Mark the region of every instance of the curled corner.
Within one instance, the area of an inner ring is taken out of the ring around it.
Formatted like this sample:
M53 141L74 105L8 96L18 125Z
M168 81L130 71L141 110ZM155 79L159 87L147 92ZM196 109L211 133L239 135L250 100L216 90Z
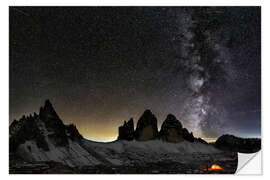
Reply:
M259 152L247 154L243 153L238 153L238 164L236 172L237 175L260 175L262 174L261 157L261 151L259 151Z

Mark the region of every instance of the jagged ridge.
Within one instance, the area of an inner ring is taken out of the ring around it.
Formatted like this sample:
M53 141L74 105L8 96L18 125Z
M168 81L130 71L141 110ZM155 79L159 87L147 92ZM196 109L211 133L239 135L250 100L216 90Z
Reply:
M27 161L53 161L60 162L64 164L69 166L73 166L95 164L99 163L95 157L81 146L80 142L83 137L82 136L77 129L75 125L72 124L68 125L64 125L62 121L57 114L49 100L46 100L44 106L40 108L39 114L34 113L34 116L30 115L26 117L24 116L18 121L14 120L11 124L9 128L10 134L9 140L10 154L16 154L22 158Z
M124 122L124 125L119 127L119 133L118 140L110 143L102 143L92 142L83 138L74 124L65 125L57 114L49 100L46 100L45 105L40 108L39 114L34 113L33 115L23 116L19 121L15 120L11 123L9 130L10 138L9 136L10 153L11 157L19 157L23 159L27 162L46 162L50 161L59 162L70 167L81 166L112 165L121 165L126 163L130 164L135 163L140 163L158 162L162 159L166 160L171 159L175 159L175 152L179 158L179 163L186 154L195 153L209 153L213 154L220 153L218 149L199 138L194 138L193 134L183 127L180 121L174 115L169 114L163 123L159 133L157 127L157 118L150 110L146 110L139 119L135 131L134 128L134 122L132 118L127 122Z
M183 128L181 123L174 115L170 114L167 117L164 121L161 127L161 129L158 133L157 123L157 119L154 114L150 110L146 110L139 119L137 125L135 132L134 129L133 121L132 117L131 119L128 123L124 122L124 125L119 127L119 133L118 140L134 140L145 141L149 140L158 139L169 142L180 142L184 140L191 142L197 141L198 142L202 142L206 144L208 143L202 140L203 139L198 139L194 138L193 133L189 133L189 131L185 128ZM132 136L132 132L134 132L133 134Z
M27 116L23 115L19 121L15 120L12 122L9 128L10 134L10 152L14 152L18 146L28 140L34 140L39 148L41 148L45 151L49 151L48 145L45 140L46 135L56 146L60 146L64 147L69 145L68 138L69 136L74 141L82 138L82 135L78 131L75 125L71 124L72 125L64 125L62 121L57 114L54 109L50 101L46 99L44 107L41 107L40 110L39 115L36 114Z

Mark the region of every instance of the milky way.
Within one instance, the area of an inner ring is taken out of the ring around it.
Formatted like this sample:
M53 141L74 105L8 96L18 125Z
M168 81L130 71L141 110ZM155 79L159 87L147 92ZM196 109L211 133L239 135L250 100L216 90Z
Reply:
M158 119L159 128L169 112L173 114L196 136L215 138L224 133L230 133L244 137L260 136L261 116L260 117L261 75L260 62L261 40L260 7L112 7L76 7L55 8L27 7L10 7L10 123L13 119L17 119L23 114L28 114L38 110L43 103L45 99L50 99L58 113L65 123L75 123L80 131L86 137L99 140L111 140L116 138L118 126L132 116L136 122L145 109L151 109Z

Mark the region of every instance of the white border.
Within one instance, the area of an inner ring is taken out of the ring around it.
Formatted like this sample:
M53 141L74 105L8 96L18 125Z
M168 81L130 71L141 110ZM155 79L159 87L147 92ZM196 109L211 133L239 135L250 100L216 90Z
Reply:
M42 0L37 2L37 0L14 0L12 1L1 1L1 8L0 12L1 24L1 31L0 35L1 45L1 61L0 71L1 73L0 78L1 86L0 90L1 108L0 106L2 126L0 126L1 140L1 153L0 151L1 159L1 165L0 170L1 174L1 178L11 178L34 179L38 178L42 179L53 178L59 178L59 175L41 176L43 175L25 175L21 176L15 175L8 175L8 106L8 82L9 84L8 75L8 25L8 6L22 6L26 5L39 6L96 6L112 6L147 6L151 5L156 6L262 6L262 75L262 126L263 148L264 153L262 161L264 162L269 160L270 151L268 151L270 138L269 136L270 120L269 111L270 105L270 100L269 96L270 92L269 84L270 70L270 59L269 55L270 47L269 42L270 31L269 24L270 20L269 15L270 10L268 0L187 0L183 1L177 0L154 0L156 1L138 0L134 1L124 0L101 1L95 0L71 0ZM127 179L150 178L163 179L167 177L172 179L187 178L195 179L196 178L204 179L219 178L242 178L246 179L263 178L267 177L269 171L263 171L264 176L245 176L223 175L215 176L217 175L156 175L140 175L132 176L120 175L116 176L112 175L106 175L102 176L96 175L79 175L77 177L86 179L99 178ZM75 177L71 175L65 175L64 179L73 179ZM262 163L264 167L268 166L264 163Z

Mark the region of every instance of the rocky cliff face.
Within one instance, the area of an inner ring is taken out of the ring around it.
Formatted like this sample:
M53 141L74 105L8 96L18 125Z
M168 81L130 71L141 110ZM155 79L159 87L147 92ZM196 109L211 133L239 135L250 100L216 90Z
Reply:
M86 165L93 164L97 163L96 159L86 150L80 145L80 140L83 138L76 128L73 124L69 125L64 125L62 121L57 114L49 100L46 100L45 105L41 108L38 116L35 112L34 115L24 116L19 120L14 120L11 124L9 128L9 142L10 154L18 156L27 161L53 161L60 162L66 165L71 166Z
M12 151L16 151L17 146L23 143L28 140L36 141L38 147L42 148L43 150L47 151L49 150L48 145L45 139L46 136L55 146L59 146L63 147L68 146L68 138L66 132L71 130L70 126L65 126L55 111L52 105L49 100L46 100L44 107L41 107L38 116L35 112L33 117L31 114L28 117L24 116L18 121L14 120L10 127L10 147Z
M49 150L48 145L45 139L43 132L39 129L39 125L41 122L39 118L40 117L34 117L32 115L28 116L22 116L22 118L18 120L14 120L10 126L9 129L9 149L11 153L17 151L18 146L26 142L31 140L36 142L37 147L43 149L41 150L47 151Z
M176 119L175 115L169 114L163 123L160 130L159 135L160 139L165 140L163 141L174 142L180 142L184 140L182 133L182 125L180 121Z
M124 125L120 126L118 130L119 133L118 140L129 140L129 141L134 139L134 125L133 118L131 118L127 123L125 120Z
M150 110L146 110L143 114L139 119L137 125L134 135L135 139L139 141L143 141L156 139L158 136L157 119L152 113Z
M190 134L189 131L185 128L183 128L181 123L174 115L170 114L169 114L163 123L160 130L159 135L160 139L161 139L168 142L176 142L174 143L180 142L184 140L191 142L194 142L194 138L195 139L192 132Z
M39 115L39 119L44 123L46 130L50 132L48 135L49 139L53 141L53 143L57 146L67 146L68 144L68 139L66 133L66 127L61 120L58 115L55 111L52 105L49 100L46 100L45 103L44 107L41 107L40 110Z
M81 141L79 140L83 139L83 137L79 132L74 124L69 124L71 125L66 125L66 134L71 140L76 141Z
M129 140L129 141L134 139L140 141L146 141L156 139L160 139L164 141L177 143L185 140L190 142L194 142L195 139L191 131L191 133L185 128L183 128L181 123L174 115L170 114L167 117L163 123L160 132L158 132L157 123L157 119L153 113L149 110L146 110L139 119L137 125L135 132L134 131L134 125L132 117L128 122L125 121L123 125L119 127L119 133L118 140ZM201 141L197 141L195 142L199 142Z
M188 133L190 132L185 128L182 129L182 134L184 139L190 142L194 142L194 137L192 132Z

